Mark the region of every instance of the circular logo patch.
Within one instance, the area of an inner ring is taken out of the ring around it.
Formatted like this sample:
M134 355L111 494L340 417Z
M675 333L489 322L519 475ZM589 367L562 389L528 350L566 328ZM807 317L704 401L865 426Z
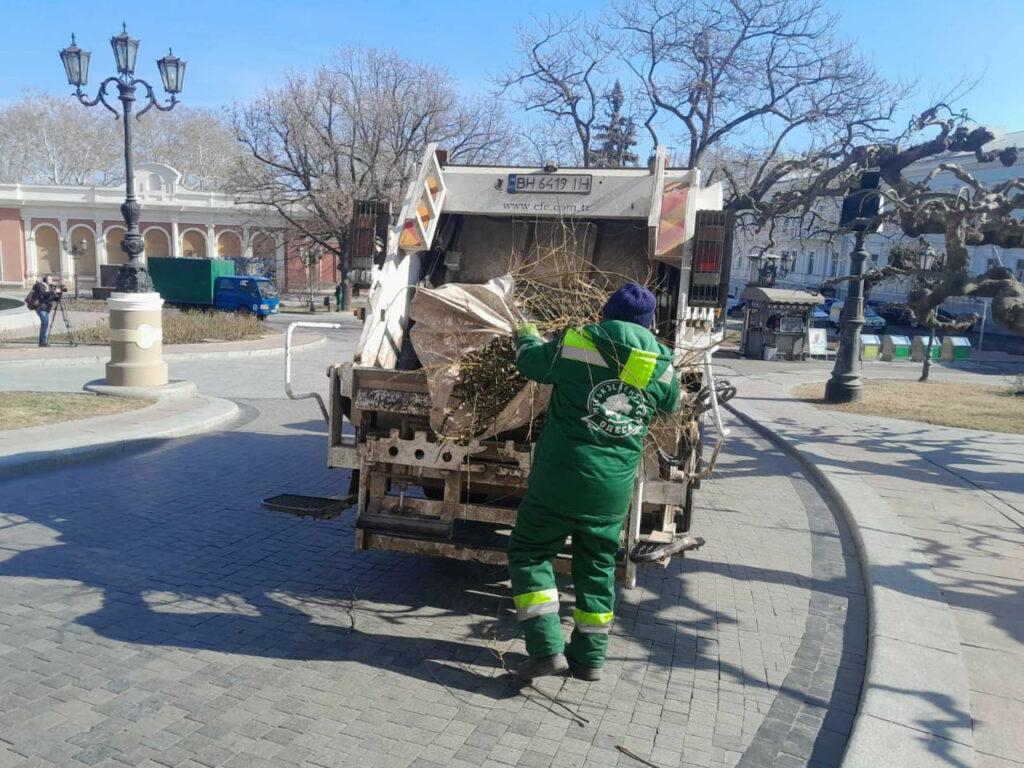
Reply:
M644 395L640 390L620 380L613 379L599 383L591 390L587 403L588 415L582 418L590 428L597 430L611 437L620 438L633 436L641 432L646 424L650 409L646 402Z

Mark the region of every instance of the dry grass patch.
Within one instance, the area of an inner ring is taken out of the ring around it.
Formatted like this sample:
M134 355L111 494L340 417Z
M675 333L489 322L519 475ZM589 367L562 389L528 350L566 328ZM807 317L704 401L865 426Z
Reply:
M926 383L897 380L873 380L864 382L863 398L860 402L838 405L823 402L825 383L804 384L792 390L795 396L823 408L862 415L887 417L944 426L1010 433L1024 434L1024 397L1014 396L1007 387L1000 387L935 381Z
M0 392L0 430L7 430L46 425L136 410L152 404L150 400L135 398L127 398L78 393L22 392Z
M250 340L255 339L276 331L255 317L223 312L184 311L162 313L163 345ZM74 329L75 337L80 344L105 345L109 343L108 325L104 322L99 325ZM51 335L51 343L66 343L68 335L55 333Z
M76 299L72 296L66 295L62 302L69 311L107 313L108 307L106 300L93 299L83 297Z

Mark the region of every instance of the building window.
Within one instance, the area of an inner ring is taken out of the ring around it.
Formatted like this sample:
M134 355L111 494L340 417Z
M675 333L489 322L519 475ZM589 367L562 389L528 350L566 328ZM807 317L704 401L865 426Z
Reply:
M839 276L839 258L838 254L833 253L831 261L831 277Z
M1024 259L1017 259L1016 265L1017 279L1020 281L1024 281Z
M807 252L806 273L813 276L815 273L815 255L814 251Z

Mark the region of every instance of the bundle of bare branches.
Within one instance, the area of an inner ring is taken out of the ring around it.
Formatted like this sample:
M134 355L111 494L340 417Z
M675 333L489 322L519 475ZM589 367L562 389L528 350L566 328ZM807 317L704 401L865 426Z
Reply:
M468 354L459 362L459 373L449 404L449 415L468 410L472 417L466 424L455 418L446 419L443 437L450 440L463 441L478 435L497 419L499 415L527 385L527 381L516 369L516 342L512 336L500 336L481 349Z
M610 293L625 282L637 278L600 270L574 256L571 249L557 248L548 252L543 260L515 263L511 272L514 283L512 295L515 306L537 326L541 334L550 338L569 328L578 328L600 321L602 309ZM459 362L460 369L449 407L451 416L440 436L444 439L462 441L481 435L528 383L516 370L516 342L511 336L501 336L481 349L467 354ZM666 456L678 453L681 429L688 426L695 418L696 398L684 386L683 402L676 413L659 417L653 425L648 440L648 451L655 456L659 448ZM676 356L674 364L682 376L698 369L703 350L697 349ZM546 404L546 399L533 410L534 418L528 426L535 435ZM662 339L667 346L672 347L672 340ZM651 288L655 287L649 278L645 281Z

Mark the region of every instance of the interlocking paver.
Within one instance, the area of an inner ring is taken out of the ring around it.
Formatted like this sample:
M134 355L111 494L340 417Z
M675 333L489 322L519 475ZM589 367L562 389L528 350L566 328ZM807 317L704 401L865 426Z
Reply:
M281 491L329 495L344 488L344 476L324 469L323 438L315 410L251 383L266 361L235 366L191 363L182 369L212 395L239 397L253 420L222 433L176 442L156 450L8 482L0 508L0 745L22 761L167 766L347 765L386 766L633 765L615 746L624 745L660 765L733 765L778 722L779 747L808 712L795 707L771 712L780 686L803 669L808 689L830 698L817 721L840 737L849 731L862 666L847 664L841 646L846 630L838 611L865 621L843 553L815 545L815 539L843 539L791 462L736 423L715 477L699 491L695 529L710 542L698 553L663 569L643 569L637 589L621 595L603 681L545 681L541 684L591 722L580 724L541 696L509 685L492 651L522 653L503 569L353 549L352 520L319 523L263 512L258 500ZM297 357L298 385L321 386L324 348ZM345 358L352 341L327 347Z

